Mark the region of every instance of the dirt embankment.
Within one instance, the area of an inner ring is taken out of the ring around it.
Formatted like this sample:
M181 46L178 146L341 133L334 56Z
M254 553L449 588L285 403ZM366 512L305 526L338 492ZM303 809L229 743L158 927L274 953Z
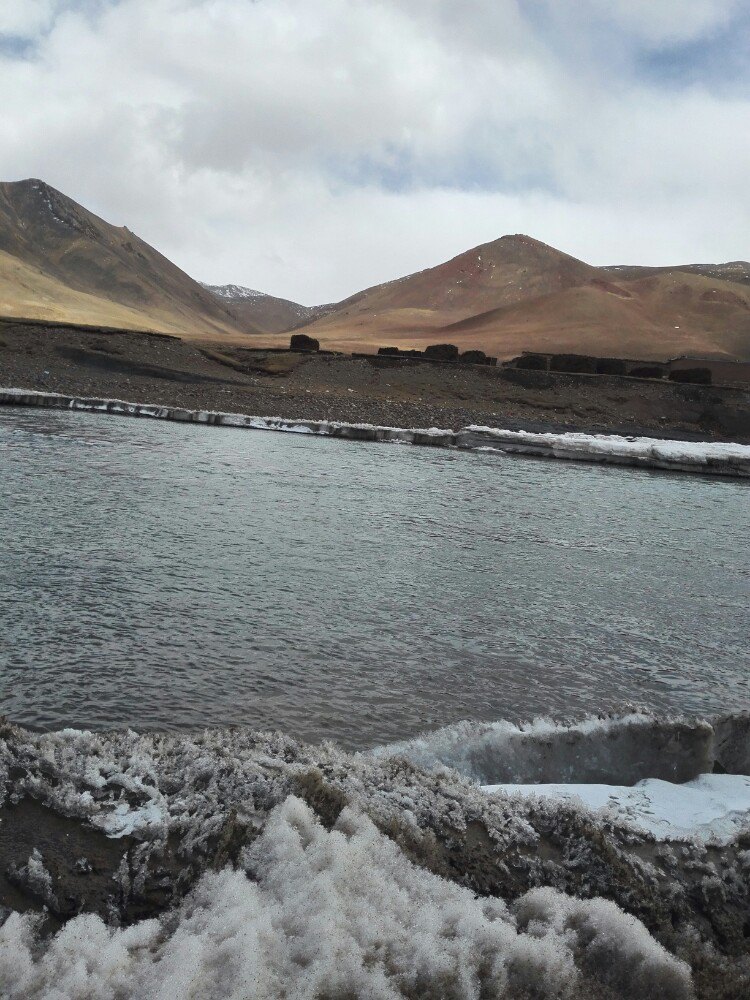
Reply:
M696 386L627 378L525 371L429 362L405 364L395 359L277 353L213 345L202 348L175 338L134 333L0 322L0 385L81 395L102 396L197 409L215 409L281 417L337 420L401 426L438 426L455 429L473 423L513 429L604 432L750 442L750 392L742 389Z

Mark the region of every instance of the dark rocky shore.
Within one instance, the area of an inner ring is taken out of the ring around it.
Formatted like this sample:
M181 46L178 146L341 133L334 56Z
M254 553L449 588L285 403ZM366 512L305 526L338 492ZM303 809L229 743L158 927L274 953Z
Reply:
M389 426L458 428L473 424L534 431L572 431L631 434L694 440L750 442L750 393L747 389L704 386L628 378L528 371L425 361L406 364L399 359L274 352L196 344L165 336L3 321L0 325L0 385L196 409L250 413L265 416L370 423Z

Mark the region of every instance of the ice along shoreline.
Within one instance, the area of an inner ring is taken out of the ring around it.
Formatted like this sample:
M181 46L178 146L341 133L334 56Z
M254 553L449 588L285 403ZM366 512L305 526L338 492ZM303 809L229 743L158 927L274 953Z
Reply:
M680 472L705 473L750 479L750 445L719 442L696 442L575 432L543 433L471 425L457 430L434 428L402 428L360 423L285 418L137 403L116 399L77 396L15 388L0 388L0 405L40 407L238 428L308 434L360 441L405 443L424 446L479 450L588 462L623 465Z

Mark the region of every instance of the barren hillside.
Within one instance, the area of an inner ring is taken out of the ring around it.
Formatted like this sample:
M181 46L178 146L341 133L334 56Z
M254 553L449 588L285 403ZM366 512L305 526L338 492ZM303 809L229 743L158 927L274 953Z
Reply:
M103 324L178 333L187 336L225 336L239 333L237 321L228 308L181 270L129 230L112 226L40 180L0 184L0 281L3 315Z

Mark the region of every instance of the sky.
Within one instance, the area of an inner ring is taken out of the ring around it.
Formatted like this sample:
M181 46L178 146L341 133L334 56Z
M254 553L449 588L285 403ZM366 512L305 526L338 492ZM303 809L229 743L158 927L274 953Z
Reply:
M39 177L115 225L126 225L200 281L241 284L309 304L337 300L370 285L425 268L506 233L526 233L594 264L712 262L750 258L750 3L739 0L0 0L0 180Z

